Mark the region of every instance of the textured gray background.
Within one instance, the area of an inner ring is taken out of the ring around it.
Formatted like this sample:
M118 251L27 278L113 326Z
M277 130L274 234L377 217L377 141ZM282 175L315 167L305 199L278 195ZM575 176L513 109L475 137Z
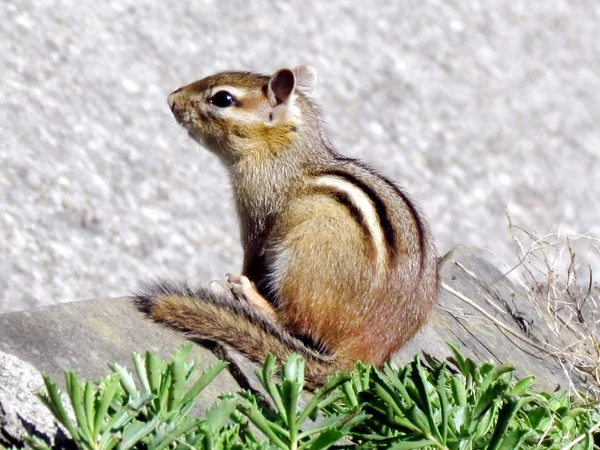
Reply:
M207 281L239 268L241 257L226 178L216 159L190 141L174 122L166 105L166 94L181 85L221 69L239 69L271 72L281 67L309 63L318 69L320 78L315 97L324 110L333 143L345 154L365 159L407 188L428 216L442 252L459 243L486 246L500 261L515 262L504 212L507 206L518 225L545 233L561 223L565 232L600 234L600 130L600 3L596 0L451 0L290 2L195 0L171 2L136 0L107 2L71 0L59 1L3 0L0 4L0 290L0 311L71 300L127 294L138 279L161 274ZM590 262L600 270L597 258Z

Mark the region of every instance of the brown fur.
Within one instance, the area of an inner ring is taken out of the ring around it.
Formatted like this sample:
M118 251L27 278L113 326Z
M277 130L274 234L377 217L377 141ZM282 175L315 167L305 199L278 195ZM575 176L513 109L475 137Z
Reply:
M299 88L293 90L294 79L286 68L271 77L241 72L226 72L200 80L174 92L168 99L175 116L191 135L220 157L229 171L240 221L244 260L243 273L254 283L259 294L275 308L275 321L253 300L216 295L209 290L179 290L160 284L151 285L138 297L141 307L155 319L198 336L222 342L235 347L254 360L261 361L271 352L281 359L295 351L307 358L307 379L316 386L334 371L351 368L356 361L380 365L413 336L434 306L437 292L436 252L425 222L405 193L388 180L357 161L342 157L331 149L325 138L318 110L303 91L311 80L303 77L306 71L296 70ZM235 91L236 103L226 108L213 106L210 100L213 90L225 86ZM380 240L370 232L368 217L381 231ZM322 185L323 180L335 185ZM277 93L269 90L276 85Z

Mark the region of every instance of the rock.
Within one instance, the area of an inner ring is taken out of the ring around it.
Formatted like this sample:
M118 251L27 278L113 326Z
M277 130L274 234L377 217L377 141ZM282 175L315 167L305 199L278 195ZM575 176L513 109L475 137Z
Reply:
M149 321L135 307L130 298L119 298L69 303L22 312L0 315L0 327L3 331L0 341L0 350L13 354L31 363L39 370L52 376L63 387L63 370L70 370L87 380L97 379L109 373L108 363L117 362L133 370L131 352L151 351L164 359L170 357L175 349L187 342L185 335ZM207 397L215 398L219 392L240 389L236 382L228 375L224 374L208 388ZM197 360L199 371L215 362L216 358L211 351L195 344L188 357Z
M393 358L399 364L407 363L416 353L422 352L443 361L451 353L445 342L449 340L460 345L461 353L478 361L491 360L516 367L516 374L519 378L530 375L536 376L538 390L551 392L560 387L566 389L571 384L580 391L586 391L587 378L575 373L568 376L558 360L550 355L550 351L543 351L547 343L565 349L569 342L575 342L580 338L565 330L559 337L550 332L548 318L535 308L522 288L517 288L494 266L479 256L476 250L462 245L455 248L439 260L439 270L441 284L439 302L436 313L405 348ZM469 299L504 326L499 326L475 308L448 291L444 286L451 288ZM507 333L506 328L513 330L515 334Z
M51 413L35 394L44 390L44 385L40 372L32 365L12 355L0 351L0 444L9 445L23 441L26 436L35 435L42 438L50 445L54 444L58 426Z
M0 436L11 442L22 439L25 432L37 431L51 439L57 428L34 395L44 386L38 371L46 372L64 389L63 371L69 369L85 379L97 379L110 373L106 363L117 362L133 370L130 353L151 350L165 360L186 341L186 335L152 322L137 310L130 298L121 298L71 303L0 316L0 350L9 353L0 357ZM586 377L566 374L561 364L544 349L549 345L565 349L577 336L566 331L558 336L549 331L548 318L531 303L523 290L514 286L499 270L478 255L477 251L464 246L458 246L439 261L441 287L438 308L431 319L407 346L397 353L393 360L402 365L422 351L426 358L446 359L452 354L445 342L449 340L459 344L462 353L479 361L491 360L515 366L517 377L536 375L538 390L552 391L558 387L566 388L571 385L580 390L585 390ZM236 351L214 344L194 345L188 357L197 360L199 371L216 361L215 353L231 362L230 371L222 374L202 393L197 406L198 411L205 409L223 392L252 388L265 399L265 394L254 375L258 367ZM469 303L458 296L469 298Z
M64 392L64 370L71 370L86 380L96 380L110 373L107 363L116 362L133 371L131 352L145 353L148 349L164 359L169 358L177 348L187 342L186 336L149 321L135 307L131 299L122 298L69 303L22 312L0 315L0 351L12 354L0 359L0 411L4 411L0 428L4 432L17 439L21 439L23 431L15 421L21 418L37 425L37 417L41 420L39 429L50 441L57 429L52 430L51 419L45 415L45 407L35 399L35 392L45 391L39 372L48 373ZM239 386L228 372L224 371L202 392L195 406L195 413L199 414L216 400L221 393L240 390ZM201 370L218 360L210 350L195 344L187 357L197 361L197 371ZM6 394L3 385L15 387L7 389L14 394ZM37 405L40 409L29 409L28 404ZM20 415L16 420L15 411Z

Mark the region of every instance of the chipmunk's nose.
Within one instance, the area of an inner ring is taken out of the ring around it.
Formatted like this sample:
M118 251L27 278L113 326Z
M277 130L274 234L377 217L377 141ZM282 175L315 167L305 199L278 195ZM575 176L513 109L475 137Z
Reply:
M183 88L179 88L171 93L168 97L167 100L169 106L173 113L174 112L176 112L174 110L176 103L178 95L178 94L182 89Z
M172 112L174 111L175 103L175 97L176 97L175 93L170 93L167 99L167 101L169 106Z

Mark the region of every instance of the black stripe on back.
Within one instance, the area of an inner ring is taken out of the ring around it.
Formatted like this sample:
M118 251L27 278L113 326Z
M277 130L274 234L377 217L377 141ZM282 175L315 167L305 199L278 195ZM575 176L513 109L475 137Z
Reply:
M337 190L333 187L327 186L313 186L310 191L311 192L323 193L334 198L339 203L343 205L348 211L354 220L354 221L358 223L365 238L369 241L374 251L376 244L373 240L373 237L368 227L367 222L362 212L352 201L350 196L345 192Z
M427 232L425 225L416 206L406 193L401 190L394 182L383 176L379 175L382 180L401 197L409 212L413 219L414 224L417 230L418 235L419 255L419 262L420 266L419 271L423 271L423 262L426 249L425 248L425 239Z
M332 175L341 178L355 186L365 193L374 206L382 228L391 261L395 259L397 252L396 241L397 243L397 232L390 218L386 204L379 196L377 192L370 186L351 174L340 170L329 170L322 175Z

